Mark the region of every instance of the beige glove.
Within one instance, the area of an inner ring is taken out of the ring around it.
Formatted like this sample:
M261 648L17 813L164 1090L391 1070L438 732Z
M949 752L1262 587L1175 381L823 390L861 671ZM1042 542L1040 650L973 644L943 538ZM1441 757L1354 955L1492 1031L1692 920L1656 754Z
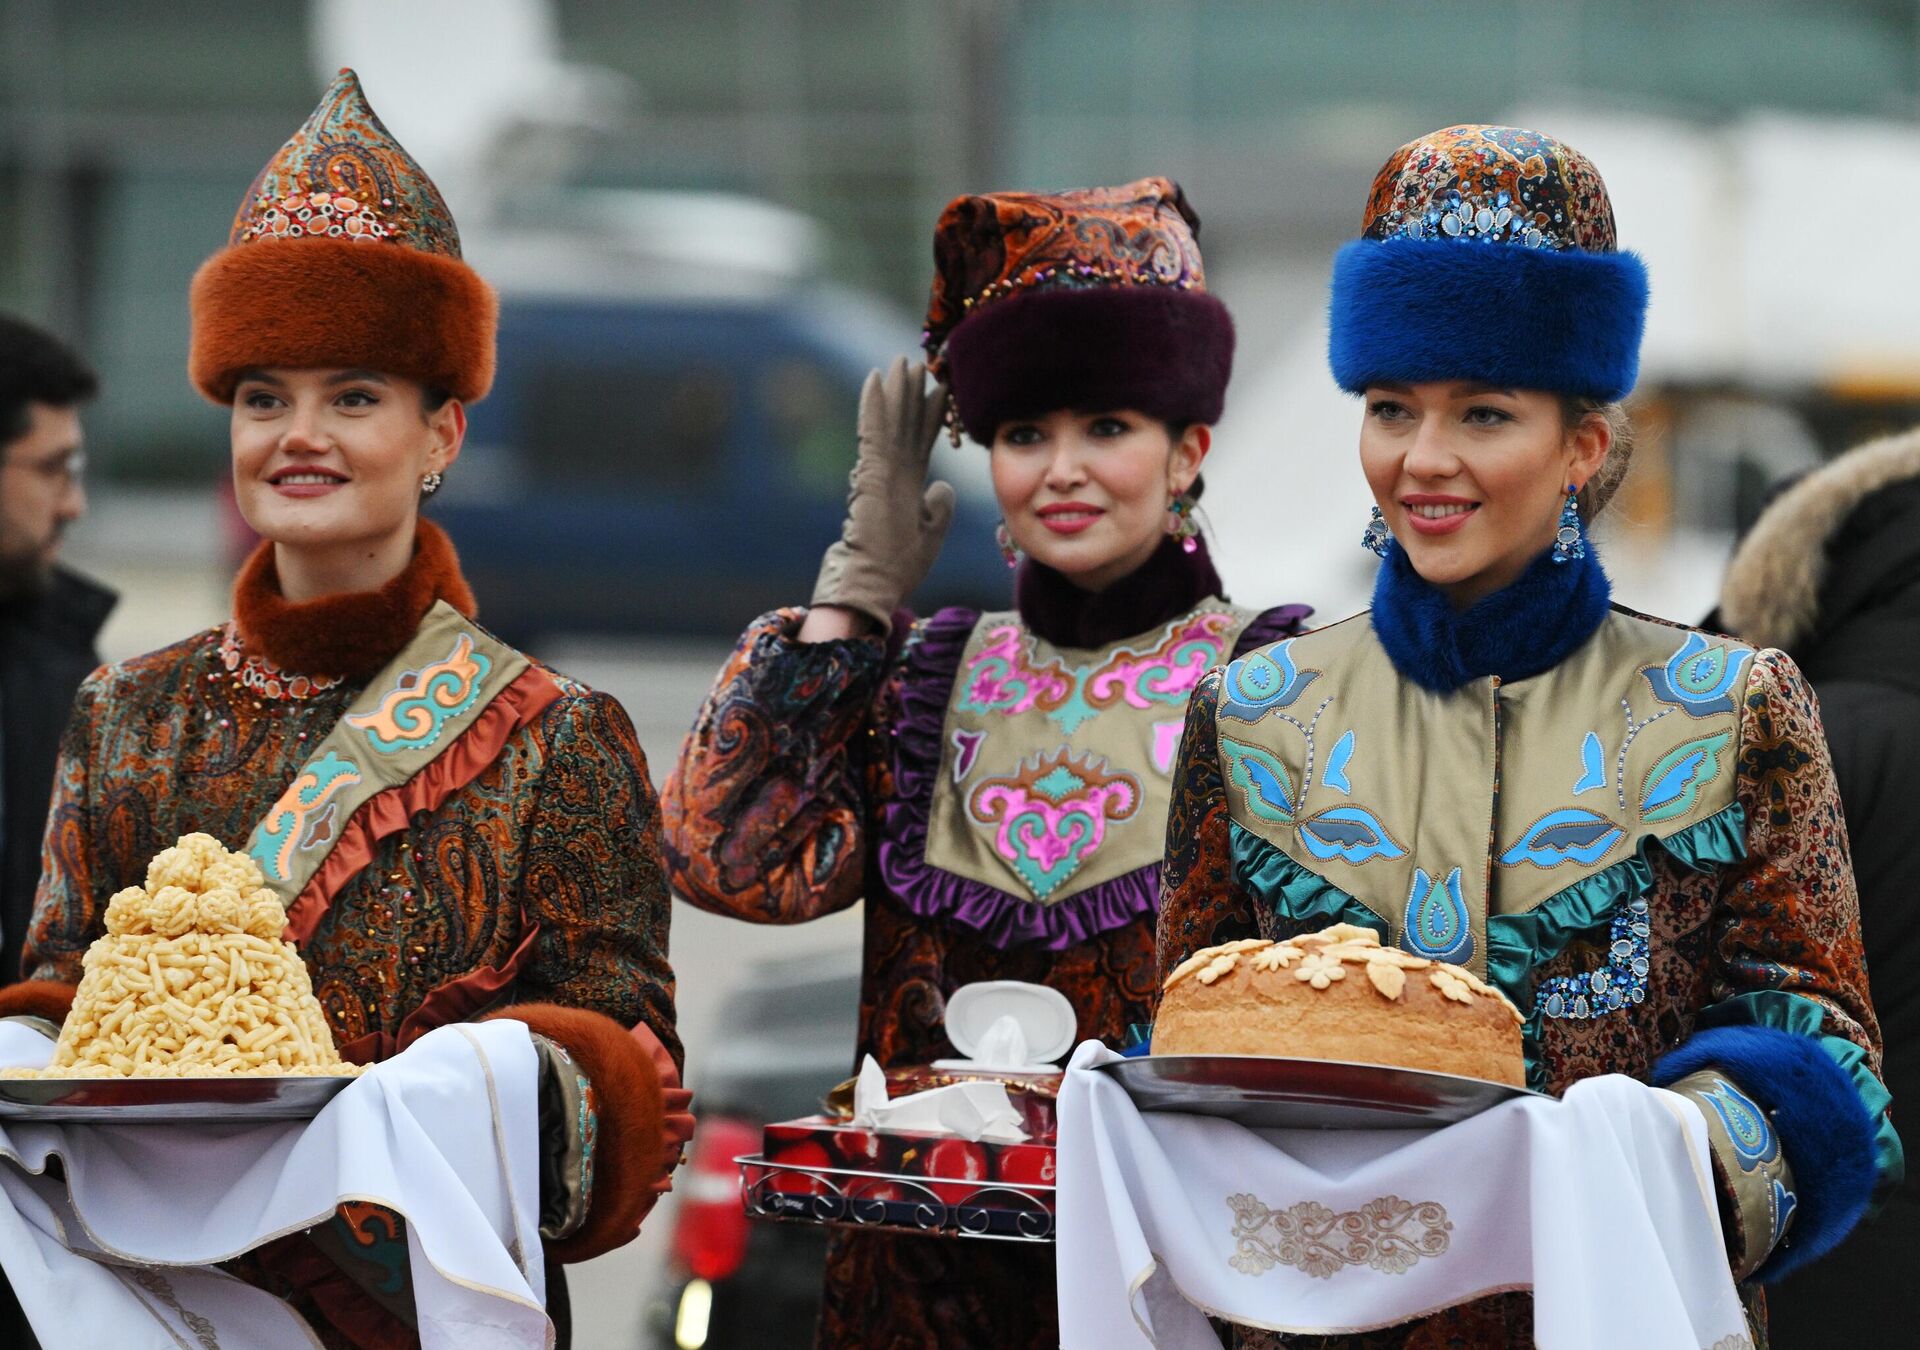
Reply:
M811 603L844 607L874 619L883 631L889 629L894 611L926 576L938 553L954 509L955 493L947 482L926 482L931 450L942 425L947 390L941 385L926 393L925 367L902 357L884 372L872 371L863 384L857 426L857 459L851 474L848 512L841 538L826 551Z

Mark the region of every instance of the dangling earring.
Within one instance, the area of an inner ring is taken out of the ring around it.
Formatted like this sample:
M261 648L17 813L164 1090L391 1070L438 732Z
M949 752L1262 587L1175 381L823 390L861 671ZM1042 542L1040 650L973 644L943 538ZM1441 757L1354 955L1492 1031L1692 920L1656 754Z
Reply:
M1392 536L1381 509L1376 505L1371 508L1370 518L1365 528L1361 541L1363 548L1382 559L1387 557L1392 541Z
M1021 551L1014 542L1008 526L1003 520L995 529L995 539L1008 569L1016 568L1023 557Z
M1182 493L1173 499L1168 508L1166 524L1166 533L1180 541L1184 552L1191 554L1198 550L1199 525L1192 515L1196 504L1189 493Z
M1553 563L1560 564L1586 558L1587 550L1582 521L1578 511L1577 488L1569 483L1566 497L1551 553Z
M444 480L442 472L434 471L423 476L420 485L421 495L430 496L439 490Z

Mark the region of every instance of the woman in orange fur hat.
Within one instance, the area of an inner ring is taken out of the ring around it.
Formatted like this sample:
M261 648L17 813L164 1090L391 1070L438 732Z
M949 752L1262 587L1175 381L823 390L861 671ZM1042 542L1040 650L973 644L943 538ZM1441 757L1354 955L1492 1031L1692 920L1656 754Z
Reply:
M42 882L24 963L31 981L0 993L0 1010L63 1017L111 893L140 880L152 855L192 830L247 849L288 904L290 927L342 1052L360 1062L383 1059L444 1022L501 1015L526 1022L541 1056L542 1233L550 1261L584 1260L632 1239L689 1132L667 952L669 898L660 858L657 802L629 719L617 703L519 653L471 621L476 606L447 537L419 511L460 455L467 403L486 394L494 365L495 296L461 258L457 231L437 189L373 115L352 72L342 71L311 118L269 163L242 202L228 244L194 278L191 377L205 396L230 408L233 481L240 510L264 541L237 578L232 621L94 675L81 689L60 759ZM400 1215L355 1203L326 1224L247 1254L237 1272L289 1300L327 1345L413 1344L410 1295L388 1283L407 1246ZM550 1301L565 1338L564 1284L551 1273Z

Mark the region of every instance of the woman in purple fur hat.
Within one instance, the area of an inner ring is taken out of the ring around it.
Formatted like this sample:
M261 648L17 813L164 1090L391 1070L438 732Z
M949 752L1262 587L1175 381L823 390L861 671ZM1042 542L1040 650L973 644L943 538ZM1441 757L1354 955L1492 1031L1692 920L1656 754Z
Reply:
M947 995L973 980L1014 979L1052 986L1074 1005L1078 1035L1120 1043L1147 1015L1155 990L1155 914L1173 764L1189 694L1208 667L1294 632L1309 611L1298 604L1255 613L1229 605L1192 513L1232 364L1233 327L1225 306L1205 291L1196 216L1174 183L1149 180L1055 195L1008 193L957 198L938 223L924 368L900 362L863 390L848 520L824 561L811 606L769 613L747 629L700 714L665 792L667 850L674 888L697 906L758 923L797 923L867 902L859 1051L895 1068L955 1055L944 1028ZM818 1343L833 1347L1057 1347L1052 1255L1005 1244L835 1232ZM989 449L1003 548L1016 571L1011 611L948 609L915 622L899 608L932 565L951 513L952 489L925 479L950 392L950 421Z

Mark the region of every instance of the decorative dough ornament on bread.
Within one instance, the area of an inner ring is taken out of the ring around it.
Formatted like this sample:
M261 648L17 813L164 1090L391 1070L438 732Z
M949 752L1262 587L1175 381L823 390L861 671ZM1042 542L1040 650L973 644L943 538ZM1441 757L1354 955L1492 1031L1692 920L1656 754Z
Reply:
M341 1060L301 956L282 936L288 918L251 857L228 850L207 834L188 834L150 861L145 887L130 887L111 896L105 916L106 931L85 954L82 978L49 1065L43 1070L7 1070L11 1077L181 1077L247 1075L348 1075L360 1069Z
M1382 946L1373 930L1343 923L1281 942L1247 938L1196 952L1167 976L1153 1032L1152 1054L1241 1054L1368 1063L1425 1070L1525 1086L1521 1014L1505 996L1466 969Z

